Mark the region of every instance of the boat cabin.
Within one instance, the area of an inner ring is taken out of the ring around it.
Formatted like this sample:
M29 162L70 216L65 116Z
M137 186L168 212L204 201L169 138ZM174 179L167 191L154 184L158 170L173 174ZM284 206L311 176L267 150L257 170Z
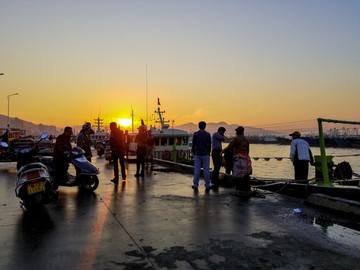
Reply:
M185 131L177 129L170 129L160 130L152 129L152 135L155 139L155 143L154 158L166 159L167 160L173 159L173 151L177 158L178 159L185 159L189 158L190 152L189 141L190 135ZM130 138L130 142L129 149L132 152L136 152L136 147L135 138L138 133L129 133Z
M105 132L95 132L95 133L90 135L91 140L93 144L96 144L96 142L102 142L108 139L109 139L109 134Z

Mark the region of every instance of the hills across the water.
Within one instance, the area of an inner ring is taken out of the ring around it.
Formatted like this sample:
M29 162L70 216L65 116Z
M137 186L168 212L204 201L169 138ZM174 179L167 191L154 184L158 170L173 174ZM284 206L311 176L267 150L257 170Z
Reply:
M209 133L214 134L212 133L218 132L217 131L219 127L224 127L226 130L225 136L235 136L236 133L235 130L239 125L237 124L227 124L226 122L222 122L216 123L210 122L208 123L207 124L206 129ZM243 126L245 130L245 134L249 136L268 136L272 135L277 136L281 136L286 134L288 133L284 133L263 129L261 128L257 128L249 126ZM179 125L175 126L174 128L185 130L190 133L193 133L199 130L198 125L193 123L185 123L187 124Z
M11 127L26 130L26 134L38 135L44 132L49 132L47 133L57 135L63 132L63 127L56 127L55 125L35 124L35 123L18 118L10 117L10 123ZM225 122L213 123L215 122L208 122L206 129L209 133L213 134L217 131L220 126L226 128L226 136L235 136L235 129L240 125L236 124L229 124ZM249 126L244 126L245 130L245 134L249 136L267 136L271 135L278 136L285 135L279 132L257 128ZM191 134L195 132L199 129L198 124L192 123L187 123L180 125L174 126L174 128L184 130ZM6 128L8 121L8 117L0 114L0 128ZM75 131L79 131L81 129L81 125L77 126L74 126Z

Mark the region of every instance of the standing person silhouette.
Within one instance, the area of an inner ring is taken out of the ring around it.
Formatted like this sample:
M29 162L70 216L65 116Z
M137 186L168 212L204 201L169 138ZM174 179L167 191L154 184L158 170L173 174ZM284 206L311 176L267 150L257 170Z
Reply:
M292 140L290 148L290 158L293 163L295 175L295 180L308 180L309 163L313 163L313 156L309 146L308 142L301 138L301 134L299 131L295 131L288 136L292 136Z
M110 138L110 146L112 153L113 163L114 177L111 181L115 183L118 183L119 179L119 162L120 162L122 178L124 180L126 180L126 174L124 158L124 138L123 131L118 128L116 122L111 122L110 125L110 131L111 129Z
M249 156L249 142L244 135L244 129L241 125L235 129L236 133L236 136L230 143L222 152L226 152L232 149L233 155L233 177L235 182L235 186L238 195L247 195L251 194L250 176L252 172L251 158Z
M147 146L146 161L147 166L148 166L149 161L152 167L153 165L153 158L155 146L155 138L153 137L151 129L147 131Z
M135 138L135 142L137 143L137 147L136 152L137 157L136 172L135 177L144 177L145 165L145 159L147 151L147 134L146 127L145 125L141 125L138 129L139 133L137 134Z
M211 180L212 184L212 188L214 191L218 190L219 184L220 186L219 177L219 173L222 163L222 142L226 139L224 135L226 130L224 127L219 127L217 132L212 135L212 152L211 154L214 167L212 174Z
M125 154L126 158L128 158L129 149L130 141L130 137L128 133L128 130L125 130L124 137Z
M193 136L192 151L194 155L194 173L193 184L192 188L196 191L198 190L198 186L200 175L201 167L204 171L205 191L208 192L211 190L210 173L209 164L210 166L211 136L205 129L206 127L206 122L202 121L198 123L199 131L195 132Z

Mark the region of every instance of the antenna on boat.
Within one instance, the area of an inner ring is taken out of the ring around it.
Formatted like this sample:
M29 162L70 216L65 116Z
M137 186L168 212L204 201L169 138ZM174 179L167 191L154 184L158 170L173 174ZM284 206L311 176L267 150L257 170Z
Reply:
M94 123L96 127L97 125L97 132L100 132L102 127L103 127L104 121L103 123L104 119L101 119L98 115L98 118L94 119Z
M148 127L148 84L147 69L147 62L146 64L146 124Z
M162 117L162 114L166 113L164 112L166 111L160 111L160 107L159 100L158 101L158 106L159 104L157 111L154 112L158 114L159 120L154 122L156 123L160 123L161 125L161 129L167 129L169 128L169 124L166 124L170 122L169 120L165 121L166 120Z
M132 124L132 133L134 133L134 115L132 105L131 106L131 110Z

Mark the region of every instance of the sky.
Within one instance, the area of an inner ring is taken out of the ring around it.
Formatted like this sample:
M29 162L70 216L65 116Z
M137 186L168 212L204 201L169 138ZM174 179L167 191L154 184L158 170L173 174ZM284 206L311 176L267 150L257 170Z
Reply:
M133 111L135 121L142 119L150 123L159 97L162 110L166 111L165 118L177 125L198 121L221 122L257 127L285 127L293 130L298 123L315 122L319 118L360 121L360 15L360 0L305 0L299 1L285 0L145 0L106 0L102 1L82 0L49 1L45 0L22 0L10 1L0 0L0 23L1 27L0 58L0 91L0 114L7 115L8 105L7 96L16 93L20 95L10 97L10 117L18 117L28 121L61 127L79 125L98 117L109 123L119 118L130 118Z

